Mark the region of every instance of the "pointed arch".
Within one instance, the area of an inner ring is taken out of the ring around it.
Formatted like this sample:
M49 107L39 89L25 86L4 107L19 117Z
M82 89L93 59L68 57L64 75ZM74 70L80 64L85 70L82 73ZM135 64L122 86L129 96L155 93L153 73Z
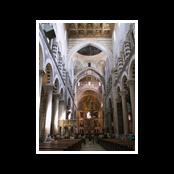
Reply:
M135 79L135 59L132 59L129 65L128 72L128 79L131 80Z
M90 40L88 41L84 41L76 45L72 48L70 50L68 54L69 60L68 66L69 68L72 64L72 58L74 54L84 47L89 46L87 45L93 46L99 49L105 54L106 54L107 58L112 56L112 52L107 48L100 43L99 43L95 41Z
M85 41L73 47L69 52L69 57L71 58L73 55L75 53L79 50L83 48L84 47L89 46L87 45L93 46L99 49L105 53L107 55L111 55L111 51L101 44L95 41L90 41L92 40L89 41Z
M45 68L46 75L45 80L46 84L49 85L53 85L53 71L52 67L50 63L48 63Z
M93 68L92 67L88 67L78 73L75 77L75 81L74 84L75 84L81 79L85 76L82 75L87 71L90 70L97 74L100 78L100 82L101 80L104 84L104 77L98 72Z

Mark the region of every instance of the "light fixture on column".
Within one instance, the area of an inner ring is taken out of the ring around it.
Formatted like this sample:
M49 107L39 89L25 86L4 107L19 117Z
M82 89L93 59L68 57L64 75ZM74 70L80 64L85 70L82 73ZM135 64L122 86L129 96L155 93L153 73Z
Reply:
M68 109L68 120L72 119L71 118L71 113L72 113L71 109Z
M130 122L131 118L131 115L129 113L128 115L128 119Z

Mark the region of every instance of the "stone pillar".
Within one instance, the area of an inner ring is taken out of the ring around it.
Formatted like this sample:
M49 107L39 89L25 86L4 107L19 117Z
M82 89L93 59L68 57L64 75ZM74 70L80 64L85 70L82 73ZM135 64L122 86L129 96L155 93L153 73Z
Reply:
M134 134L135 132L135 80L129 80L128 83L130 91L131 106L132 110L132 120L133 128L132 126L133 132Z
M54 127L55 128L54 131L56 135L58 132L58 122L59 118L58 120L59 114L58 116L59 112L59 94L56 94L56 105L55 103L56 107L55 114Z
M41 97L41 93L42 85L42 80L45 73L43 70L39 70L39 97Z
M46 111L46 115L45 130L45 139L48 135L49 134L50 134L51 121L52 113L52 96L53 86L49 85L46 86L48 94L47 99Z
M108 123L107 118L107 113L105 109L104 116L104 129L108 128L107 127L107 121Z
M128 114L127 110L126 97L127 92L128 91L124 90L120 92L122 100L122 106L123 116L124 130L124 134L127 135L128 133Z
M65 121L65 115L64 106L64 102L60 97L59 101L59 105L58 114L58 127L60 128L61 126L61 131L63 131L63 125L62 124L64 119Z
M114 113L113 114L114 128L115 137L117 137L119 133L118 128L118 120L117 107L116 98L116 94L115 81L117 77L117 70L116 69L112 71L112 90L113 104L113 111Z
M40 104L41 98L42 84L42 80L45 73L43 70L39 70L39 99L38 103L39 109L40 111ZM38 96L37 95L37 97L38 97Z
M111 115L111 111L109 111L108 114L108 124L109 132L111 135L112 131L112 126Z
M118 93L116 96L116 101L115 99L116 104L116 110L115 108L116 112L117 116L116 114L117 118L117 131L115 135L117 137L115 138L119 137L120 134L119 129L119 124L121 124L119 121L118 109L117 108L118 108L117 104L122 101L120 99L118 96Z
M116 99L114 95L113 104L113 116L114 128L114 132L116 138L118 134L118 119L117 108Z
M43 97L42 95L39 99L39 105L40 103L39 108L39 136L41 141L44 141L45 128L46 112L47 98L46 94L45 90L46 92L45 86L43 86Z
M53 93L54 100L53 107L52 107L54 112L52 112L52 119L51 124L52 132L54 135L58 133L58 115L59 107L58 109L59 105L59 94L57 93Z

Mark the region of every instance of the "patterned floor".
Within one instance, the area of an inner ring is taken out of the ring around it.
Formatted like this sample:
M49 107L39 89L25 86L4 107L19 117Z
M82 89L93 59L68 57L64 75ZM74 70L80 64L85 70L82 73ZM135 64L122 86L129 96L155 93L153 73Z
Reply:
M98 144L94 143L94 145L92 142L86 141L86 144L83 144L82 142L82 146L81 151L106 151L103 147Z

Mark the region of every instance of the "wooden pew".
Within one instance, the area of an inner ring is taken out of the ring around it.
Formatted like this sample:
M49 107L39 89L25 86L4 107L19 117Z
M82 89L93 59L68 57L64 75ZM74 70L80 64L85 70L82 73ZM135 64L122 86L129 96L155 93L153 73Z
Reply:
M39 149L42 151L73 151L80 150L81 148L82 141L78 139L72 140L67 139L63 140L58 140L53 142L47 143L43 143L39 145Z
M135 143L134 141L123 140L117 139L100 139L99 142L99 144L103 146L106 150L113 151L134 151Z

